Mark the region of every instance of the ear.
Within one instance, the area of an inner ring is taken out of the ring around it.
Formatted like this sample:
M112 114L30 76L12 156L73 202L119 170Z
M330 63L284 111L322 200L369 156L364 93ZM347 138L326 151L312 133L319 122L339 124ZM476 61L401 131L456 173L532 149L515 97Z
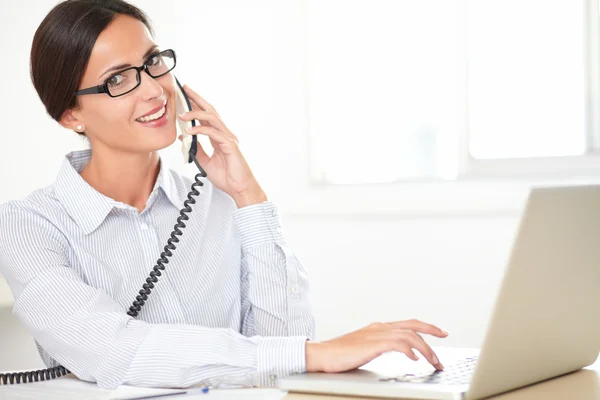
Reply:
M82 132L85 128L83 121L80 118L77 111L73 109L69 109L64 112L59 120L59 124L67 129L72 130L78 132ZM82 129L77 129L78 125L82 127Z

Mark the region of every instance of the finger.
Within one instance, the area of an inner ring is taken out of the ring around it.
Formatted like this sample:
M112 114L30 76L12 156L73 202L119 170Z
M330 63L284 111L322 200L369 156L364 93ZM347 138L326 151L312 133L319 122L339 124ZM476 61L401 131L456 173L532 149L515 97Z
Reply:
M422 336L417 333L413 332L417 341L423 345L426 350L431 352L432 353L427 355L428 361L430 357L431 358L431 362L434 367L438 370L443 370L444 368L436 353L433 349L422 337Z
M219 145L211 138L209 138L210 143L213 148L215 148Z
M428 362L438 370L442 370L443 366L440 362L437 356L431 347L425 342L421 336L414 332L409 330L402 330L397 332L397 341L400 343L408 343L411 347L416 349L426 358Z
M198 109L195 109L178 115L178 119L185 121L190 121L194 120L205 121L216 124L214 125L216 128L218 123L224 124L214 113Z
M210 158L206 153L199 142L197 142L197 146L196 157L198 161L201 165L204 165L210 161ZM183 135L179 135L178 138L181 142L183 139ZM211 139L211 143L215 143L212 141Z
M400 352L405 354L406 356L414 361L418 361L419 357L417 356L409 345L405 343L401 344L396 343L392 346L392 350Z
M195 119L201 121L205 121L209 123L212 127L216 128L225 134L225 135L239 143L238 138L232 133L218 116L213 113L200 110L192 110L177 117L184 121L190 121Z
M413 320L390 322L386 323L395 329L408 329L412 330L416 332L423 333L431 335L442 338L447 337L449 333L434 325L430 324L414 319Z
M193 102L203 110L206 111L211 111L218 115L214 107L210 104L197 93L193 90L186 84L183 87L185 91Z
M202 134L209 137L211 139L211 143L215 148L215 143L223 145L237 145L234 141L226 136L220 131L213 127L205 126L197 126L190 128L186 128L186 132L191 135Z
M202 147L200 142L198 140L197 145L197 149L196 158L201 166L206 166L210 160L210 158L206 153Z

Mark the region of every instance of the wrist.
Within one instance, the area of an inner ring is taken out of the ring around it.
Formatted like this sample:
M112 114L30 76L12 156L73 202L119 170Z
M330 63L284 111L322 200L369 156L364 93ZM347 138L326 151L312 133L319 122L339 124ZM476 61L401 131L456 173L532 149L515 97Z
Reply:
M320 361L319 356L321 347L321 343L317 342L313 342L307 341L305 349L305 356L306 372L320 372L323 370L320 365Z
M259 186L258 188L237 193L233 198L238 208L240 208L264 202L268 200L266 195L262 189Z

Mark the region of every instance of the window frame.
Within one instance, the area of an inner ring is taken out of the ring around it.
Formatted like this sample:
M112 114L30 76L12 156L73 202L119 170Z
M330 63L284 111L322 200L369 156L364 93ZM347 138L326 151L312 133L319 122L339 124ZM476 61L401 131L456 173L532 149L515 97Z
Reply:
M325 181L316 167L316 142L309 129L310 83L308 77L308 6L305 0L304 25L304 77L306 128L307 134L305 151L293 152L289 162L296 163L295 176L283 190L292 194L283 208L285 212L297 215L354 215L440 216L514 215L519 213L531 187L578 184L600 184L600 16L599 0L585 0L586 64L586 115L588 152L581 156L532 158L514 158L487 160L474 159L469 153L467 122L468 105L466 72L458 77L462 92L458 110L463 117L459 126L458 173L455 179L417 179L380 183L354 184L337 184ZM457 7L462 7L458 24L463 27L461 49L466 55L466 14L467 0L455 0ZM462 57L464 64L460 71L466 71L467 59Z

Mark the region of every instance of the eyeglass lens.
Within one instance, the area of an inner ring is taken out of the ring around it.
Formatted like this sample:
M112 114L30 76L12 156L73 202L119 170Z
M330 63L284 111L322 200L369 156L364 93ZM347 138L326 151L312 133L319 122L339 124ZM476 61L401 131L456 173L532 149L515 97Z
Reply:
M139 83L140 78L137 71L134 69L128 69L111 76L107 81L107 88L111 96L118 96L126 93L134 89ZM165 74L174 68L175 62L173 53L169 51L164 51L150 57L147 61L147 67L150 75L155 78Z

